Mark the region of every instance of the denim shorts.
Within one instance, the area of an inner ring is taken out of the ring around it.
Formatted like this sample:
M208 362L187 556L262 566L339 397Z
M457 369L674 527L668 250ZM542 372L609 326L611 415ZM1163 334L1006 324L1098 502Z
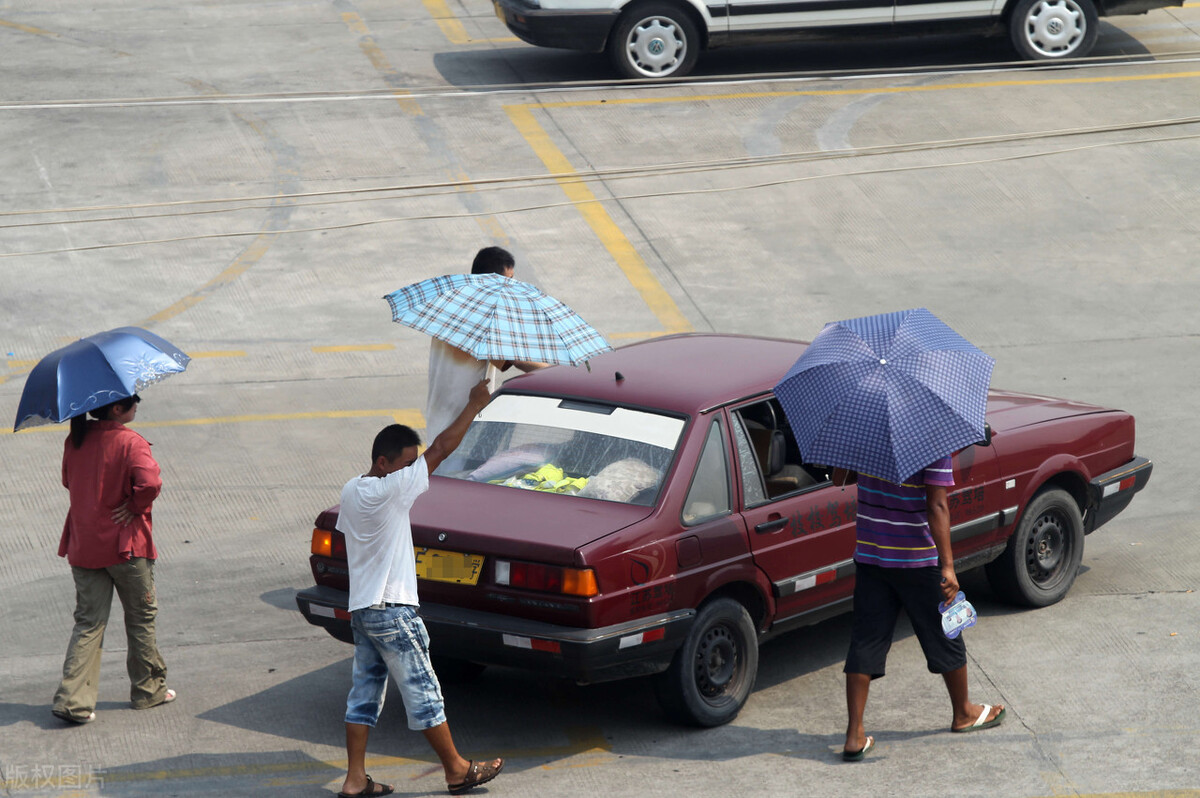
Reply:
M377 609L353 610L351 621L355 645L352 686L347 699L346 722L374 727L383 708L389 673L394 677L405 706L409 729L426 730L445 723L444 704L439 683L433 670L428 652L429 636L414 606L400 605Z

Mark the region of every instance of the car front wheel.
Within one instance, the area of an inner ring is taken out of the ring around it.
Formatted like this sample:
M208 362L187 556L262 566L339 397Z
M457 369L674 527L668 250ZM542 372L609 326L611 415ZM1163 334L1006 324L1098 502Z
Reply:
M753 621L744 606L731 598L717 598L702 607L683 645L676 654L668 670L657 677L656 690L659 701L668 715L680 722L707 727L718 726L733 720L747 700L756 678L758 663L757 633Z
M1019 55L1025 60L1052 60L1087 56L1098 38L1098 15L1093 0L1020 0L1013 9L1009 24L1012 43Z
M1039 607L1056 603L1065 596L1073 584L1081 562L1084 543L1083 525L1080 510L1073 497L1066 490L1050 489L1038 494L1030 503L1003 553L986 566L989 582L1002 597L1017 604Z
M609 38L607 52L615 68L622 76L630 78L657 78L682 76L691 71L699 55L700 39L698 29L688 12L671 3L652 3L634 6L620 17Z

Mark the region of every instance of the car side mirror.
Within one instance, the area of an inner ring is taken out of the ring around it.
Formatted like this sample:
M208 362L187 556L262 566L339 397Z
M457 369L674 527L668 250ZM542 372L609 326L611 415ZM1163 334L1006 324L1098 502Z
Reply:
M992 440L992 429L989 424L985 422L984 429L984 438L974 444L977 446L987 446L991 444Z

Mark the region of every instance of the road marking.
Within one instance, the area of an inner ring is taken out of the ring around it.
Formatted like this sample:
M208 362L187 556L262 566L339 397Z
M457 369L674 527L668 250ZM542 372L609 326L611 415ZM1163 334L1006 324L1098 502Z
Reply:
M419 102L404 89L402 76L389 62L362 18L349 0L335 0L335 6L344 9L342 17L352 31L360 35L360 47L387 84L394 89L393 96L404 111L413 116L425 116ZM442 157L453 180L466 183L470 180L446 145L444 134L427 126L417 126L418 133L433 155ZM475 188L468 186L461 190L465 193L464 202L470 211L481 213L475 219L486 235L504 245L509 245L509 239L495 215L482 213L482 208L475 196ZM447 15L454 16L446 9Z
M423 4L440 29L447 40L452 44L459 45L485 43L507 43L521 41L514 36L496 38L474 39L467 33L464 25L451 10L444 0L423 0Z
M346 10L341 13L342 20L352 32L359 36L359 48L392 89L392 95L401 110L412 116L424 116L423 110L409 92L403 88L400 73L391 65L361 16L354 10ZM354 9L348 2L335 2L338 8Z
M235 357L244 357L248 354L242 350L212 350L214 351L191 352L186 354L193 359L205 359Z
M281 201L278 197L272 201L267 216L267 230L258 234L228 267L198 289L143 321L140 326L148 326L171 319L202 301L210 294L232 283L259 261L287 226L294 205L288 200ZM259 136L272 159L272 176L279 195L297 194L300 189L298 164L294 161L295 153L290 147L285 146L265 121L249 112L235 111L231 114L249 127ZM199 80L188 80L189 85L203 94L220 96L216 88Z
M312 351L316 353L337 353L367 351L390 351L396 348L394 344L386 343L378 344L346 345L318 346L311 347Z
M391 418L394 422L415 428L424 428L426 423L422 411L415 409L372 409L367 410L315 411L310 412L251 414L159 421L136 421L128 426L134 429L197 426L243 423L252 423L301 420L323 420L369 418ZM64 429L54 424L47 424L26 429L17 434L6 428L0 428L0 435L25 434L35 432L60 431Z
M25 33L52 38L62 38L60 34L34 27L0 19L0 26L14 29Z
M632 244L593 193L579 177L571 163L550 138L532 112L536 109L542 109L549 106L538 104L524 104L503 107L514 125L552 175L562 175L555 180L650 309L668 332L681 332L693 330L691 325L671 297L653 275Z
M692 327L669 295L649 270L644 261L593 193L578 177L575 168L550 138L534 115L535 110L608 106L814 96L840 96L896 94L966 89L1085 84L1191 78L1200 77L1200 71L1148 75L1122 76L1104 76L1088 78L1055 78L1043 80L1015 80L892 87L816 90L789 90L685 96L616 98L523 104L504 107L514 125L550 172L563 177L556 178L561 188L669 333L691 331Z

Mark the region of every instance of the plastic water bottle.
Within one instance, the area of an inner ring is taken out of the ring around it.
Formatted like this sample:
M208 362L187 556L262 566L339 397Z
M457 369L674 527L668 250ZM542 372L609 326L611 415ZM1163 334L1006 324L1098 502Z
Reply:
M967 601L964 593L960 590L953 600L939 603L939 611L942 616L942 626L945 636L950 639L956 638L965 629L976 624L977 620L977 612L971 603Z

